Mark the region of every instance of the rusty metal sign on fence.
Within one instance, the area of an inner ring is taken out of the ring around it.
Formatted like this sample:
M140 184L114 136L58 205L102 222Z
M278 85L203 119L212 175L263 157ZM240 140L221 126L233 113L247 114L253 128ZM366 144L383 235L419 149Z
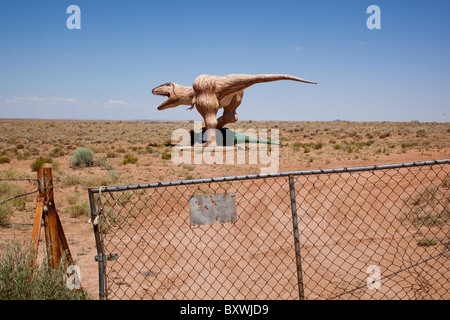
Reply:
M235 193L227 193L223 194L216 194L194 195L190 200L190 225L203 225L236 221L236 197Z

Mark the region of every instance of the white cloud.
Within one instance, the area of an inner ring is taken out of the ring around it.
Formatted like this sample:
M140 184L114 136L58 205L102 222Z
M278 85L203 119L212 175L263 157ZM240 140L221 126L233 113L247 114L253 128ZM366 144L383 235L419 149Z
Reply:
M111 100L108 100L107 104L114 104L112 105L116 104L123 105L127 105L130 103L123 101L119 100L115 100L109 99Z
M77 102L77 99L73 98L69 98L51 97L13 97L15 98L3 100L5 104L11 104L29 102L40 102L50 104L52 104L56 102Z
M145 107L146 104L139 102L135 102L131 103L126 101L120 100L111 99L102 102L97 100L94 100L90 102L86 102L80 101L75 98L53 97L39 97L35 96L31 97L15 97L6 99L0 96L0 103L7 104L22 104L26 103L30 104L33 103L38 104L42 106L47 105L53 105L57 103L77 103L77 104L101 106L108 108L119 106Z
M76 102L78 100L75 98L60 98L52 97L51 99L54 101L72 102Z
M6 97L2 96L0 99L0 115L3 117L19 118L25 116L31 118L35 117L40 118L105 118L112 117L125 119L129 118L129 114L137 114L133 118L146 117L145 111L147 104L137 101L128 101L116 99L101 99L85 101L70 97L52 97L24 96ZM144 111L144 116L139 115Z
M125 107L144 107L147 106L143 103L139 102L135 102L133 103L121 100L116 100L110 99L105 103L103 104L104 108ZM97 104L101 104L102 103L96 102Z

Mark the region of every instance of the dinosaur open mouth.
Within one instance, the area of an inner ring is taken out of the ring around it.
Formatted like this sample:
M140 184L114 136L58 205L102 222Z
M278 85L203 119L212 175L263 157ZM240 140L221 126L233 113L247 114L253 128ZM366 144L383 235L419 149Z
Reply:
M157 107L158 110L163 110L167 108L166 106L167 106L172 103L171 99L170 98L170 93L166 92L161 92L153 91L151 92L155 95L167 97L162 103L162 104Z

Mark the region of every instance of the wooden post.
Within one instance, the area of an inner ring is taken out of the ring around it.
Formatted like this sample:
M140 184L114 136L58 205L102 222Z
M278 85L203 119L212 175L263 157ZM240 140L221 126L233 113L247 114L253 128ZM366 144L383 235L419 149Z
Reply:
M42 223L43 212L44 198L38 196L36 200L36 206L32 232L32 250L34 250L33 254L33 258L32 267L35 267L36 263L36 258L37 258L39 242L41 225Z
M44 221L45 237L48 256L48 263L54 270L63 256L66 252L65 261L65 265L68 266L72 259L67 241L55 206L54 199L53 186L52 171L51 167L45 167L39 169L37 173L38 177L38 194L36 202L36 209L32 234L32 240L36 256L37 254L40 230L41 223Z

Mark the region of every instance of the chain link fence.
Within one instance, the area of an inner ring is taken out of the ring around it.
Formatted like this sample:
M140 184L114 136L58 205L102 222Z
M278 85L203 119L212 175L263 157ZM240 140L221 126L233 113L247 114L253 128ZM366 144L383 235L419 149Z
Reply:
M366 167L285 172L279 173L179 181L89 189L89 195L98 255L100 299L394 299L449 299L450 235L450 159Z

